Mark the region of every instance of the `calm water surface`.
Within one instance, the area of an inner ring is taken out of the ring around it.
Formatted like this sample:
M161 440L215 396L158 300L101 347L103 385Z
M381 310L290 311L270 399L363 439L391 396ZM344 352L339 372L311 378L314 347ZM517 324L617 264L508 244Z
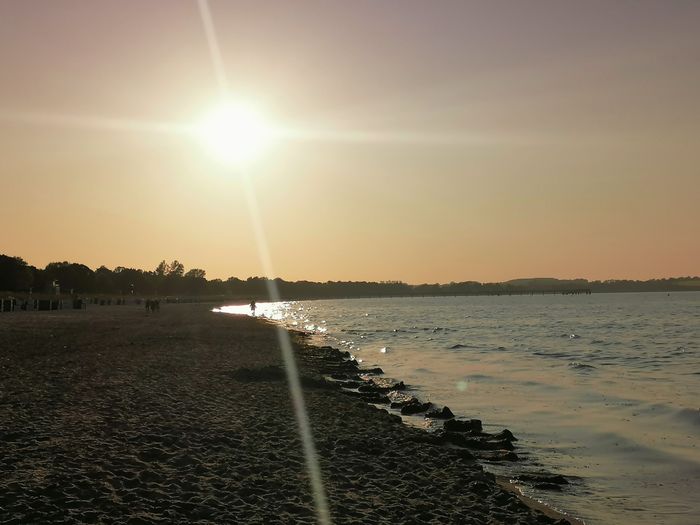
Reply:
M421 397L450 407L457 415L482 419L488 432L508 428L520 439L518 452L526 468L538 467L571 476L574 482L560 493L538 492L528 494L592 524L640 523L645 524L700 524L700 344L700 292L674 293L595 294L588 296L511 296L338 300L259 304L258 313L313 332L325 343L351 352L367 366L381 366L388 376L404 379ZM224 312L245 313L248 307L225 307Z

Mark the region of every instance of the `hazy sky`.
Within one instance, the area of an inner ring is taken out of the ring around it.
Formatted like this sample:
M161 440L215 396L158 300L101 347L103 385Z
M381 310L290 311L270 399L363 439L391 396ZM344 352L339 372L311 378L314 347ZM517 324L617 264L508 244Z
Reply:
M290 127L361 139L279 142L251 168L276 273L286 279L335 280L404 280L410 282L489 281L523 277L649 278L700 273L700 1L688 1L354 1L239 2L211 0L211 9L234 94L257 101L271 121ZM0 0L0 253L21 256L38 267L55 260L153 269L162 258L206 269L208 277L248 276L262 273L239 173L216 162L190 136L104 126L105 119L190 124L217 102L218 88L196 0Z

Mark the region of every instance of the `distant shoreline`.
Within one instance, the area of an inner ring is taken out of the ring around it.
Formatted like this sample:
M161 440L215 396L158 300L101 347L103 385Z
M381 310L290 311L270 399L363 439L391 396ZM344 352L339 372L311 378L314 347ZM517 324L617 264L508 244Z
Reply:
M515 279L502 282L489 282L467 281L444 283L409 284L401 281L287 281L281 278L253 277L242 280L232 276L226 280L206 278L206 271L196 268L185 271L184 265L176 260L169 263L162 261L153 271L131 268L117 267L112 270L103 266L94 270L83 264L64 261L50 263L43 269L30 266L24 259L0 254L0 298L5 294L38 294L57 295L61 293L86 297L165 297L261 300L269 296L268 287L272 280L281 297L287 300L383 297L488 295L584 294L607 292L651 292L700 291L700 276L685 276L642 281L617 279L607 280L540 278Z
M91 308L114 304L125 305L140 305L148 298L159 298L167 303L180 304L191 304L240 305L247 304L252 299L259 301L271 301L267 295L256 295L243 297L205 296L183 297L155 295L143 295L138 297L106 294L89 294L73 296L66 294L53 295L49 293L32 294L17 292L0 292L0 301L16 300L14 311L20 311L19 305L24 301L31 300L50 300L57 301L67 304L77 297L83 300L87 301L86 306ZM282 301L356 300L398 298L472 297L527 296L560 295L580 295L652 293L664 294L700 292L700 290L685 289L668 291L658 290L602 291L593 291L589 294L574 293L558 291L534 291L490 293L432 294L420 295L416 294L390 295L342 296L307 296L281 297ZM0 309L0 313L4 311L10 311L7 301ZM71 309L71 307L60 306L54 309Z

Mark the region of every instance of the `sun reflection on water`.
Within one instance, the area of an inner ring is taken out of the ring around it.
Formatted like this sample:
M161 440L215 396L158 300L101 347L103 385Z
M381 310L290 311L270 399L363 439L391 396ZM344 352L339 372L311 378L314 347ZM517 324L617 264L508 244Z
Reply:
M248 304L232 305L228 305L213 309L214 312L235 315L242 315L267 319L279 322L290 328L299 329L316 334L323 334L327 332L327 328L320 325L325 324L325 320L316 323L310 322L309 316L305 312L303 307L297 301L283 301L281 302L268 302L256 303L256 309L254 313Z

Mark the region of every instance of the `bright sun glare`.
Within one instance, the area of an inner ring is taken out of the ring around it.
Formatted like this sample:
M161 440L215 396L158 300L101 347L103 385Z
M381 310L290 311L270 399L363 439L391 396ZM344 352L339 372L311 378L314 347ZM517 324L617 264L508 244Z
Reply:
M233 103L229 102L216 107L202 119L197 127L197 133L205 148L222 161L228 164L236 165L245 164L259 157L268 146L272 137L269 125L253 105L241 103Z

